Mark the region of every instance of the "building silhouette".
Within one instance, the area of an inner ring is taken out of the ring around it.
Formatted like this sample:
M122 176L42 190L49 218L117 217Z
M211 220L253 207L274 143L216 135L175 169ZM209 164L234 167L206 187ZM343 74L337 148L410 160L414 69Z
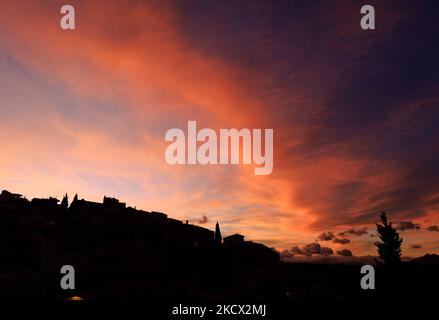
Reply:
M224 246L238 246L243 244L244 242L244 236L239 234L235 234L225 237L224 238Z

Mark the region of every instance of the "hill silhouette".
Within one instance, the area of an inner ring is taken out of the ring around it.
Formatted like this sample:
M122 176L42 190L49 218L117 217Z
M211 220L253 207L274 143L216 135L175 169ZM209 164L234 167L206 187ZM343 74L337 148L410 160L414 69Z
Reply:
M216 236L214 231L174 219L161 212L137 210L114 198L104 197L102 203L88 201L75 196L71 204L67 205L67 196L63 201L53 198L28 200L22 196L4 190L0 195L0 299L25 299L60 300L75 296L90 300L99 299L133 299L169 301L211 301L279 301L327 299L362 300L397 294L409 298L439 298L438 290L439 284L436 268L431 263L402 263L398 269L387 270L383 267L377 267L377 290L369 291L360 290L359 282L361 277L358 265L318 265L282 262L277 252L261 244L245 240L244 235L220 236L220 223L217 227ZM60 270L63 265L72 265L75 269L75 290L63 290L60 286ZM432 255L422 260L436 260L438 256Z
M435 254L427 254L423 256L413 259L410 261L411 263L426 264L432 264L439 265L439 255Z

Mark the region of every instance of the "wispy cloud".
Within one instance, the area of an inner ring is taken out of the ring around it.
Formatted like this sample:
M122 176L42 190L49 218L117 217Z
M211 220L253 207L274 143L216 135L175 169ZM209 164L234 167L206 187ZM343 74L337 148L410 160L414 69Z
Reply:
M438 85L438 48L433 26L437 20L430 7L391 1L385 4L376 3L382 18L379 32L367 35L358 26L358 5L351 2L300 3L255 1L250 3L190 1L182 3L131 1L129 5L118 1L79 1L76 5L78 31L64 32L59 27L59 2L38 0L30 2L2 0L0 15L0 96L1 134L0 182L6 188L33 196L45 196L79 192L86 198L97 200L109 193L143 209L163 211L175 217L197 221L210 228L218 219L226 232L240 232L251 238L284 249L298 244L299 250L316 250L315 235L320 233L323 241L331 241L337 251L344 244L358 254L371 254L374 248L368 235L380 210L387 210L392 220L425 225L424 220L429 218L429 226L415 233L405 232L408 243L424 245L417 252L437 251L435 227L438 223L439 194ZM196 167L168 166L164 160L164 132L173 127L183 128L188 120L196 120L200 126L214 128L275 128L274 172L268 177L256 177L248 166Z

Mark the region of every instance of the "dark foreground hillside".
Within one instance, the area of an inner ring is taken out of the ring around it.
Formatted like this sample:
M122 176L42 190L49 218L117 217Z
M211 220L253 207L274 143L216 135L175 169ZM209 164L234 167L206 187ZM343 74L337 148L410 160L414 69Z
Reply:
M142 211L131 208L113 198L104 198L103 204L76 199L69 206L54 199L35 199L28 201L21 196L4 191L0 196L0 299L63 300L74 296L89 300L100 299L145 299L167 301L277 301L335 299L367 300L378 297L439 299L437 265L431 263L432 258L420 262L404 263L397 269L388 270L378 266L376 277L376 290L365 291L360 288L360 266L297 264L280 262L278 253L261 244L245 241L242 235L233 235L222 240L213 231L169 218L163 213ZM72 265L75 270L75 290L61 290L60 281L63 276L60 272L62 265Z

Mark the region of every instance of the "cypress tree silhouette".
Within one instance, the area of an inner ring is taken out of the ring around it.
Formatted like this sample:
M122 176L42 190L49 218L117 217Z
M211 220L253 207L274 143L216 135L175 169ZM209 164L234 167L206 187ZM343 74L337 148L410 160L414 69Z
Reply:
M217 221L215 229L214 242L214 246L216 247L220 247L222 243L222 238L220 230L219 224Z
M60 207L63 209L67 209L68 207L68 197L67 193L66 193L62 200L60 204Z
M381 223L376 224L377 229L381 242L374 242L378 252L381 262L387 265L393 265L397 264L401 262L401 246L403 239L400 239L399 235L395 228L393 227L391 222L388 222L387 217L385 212L381 211L380 220L381 218Z

